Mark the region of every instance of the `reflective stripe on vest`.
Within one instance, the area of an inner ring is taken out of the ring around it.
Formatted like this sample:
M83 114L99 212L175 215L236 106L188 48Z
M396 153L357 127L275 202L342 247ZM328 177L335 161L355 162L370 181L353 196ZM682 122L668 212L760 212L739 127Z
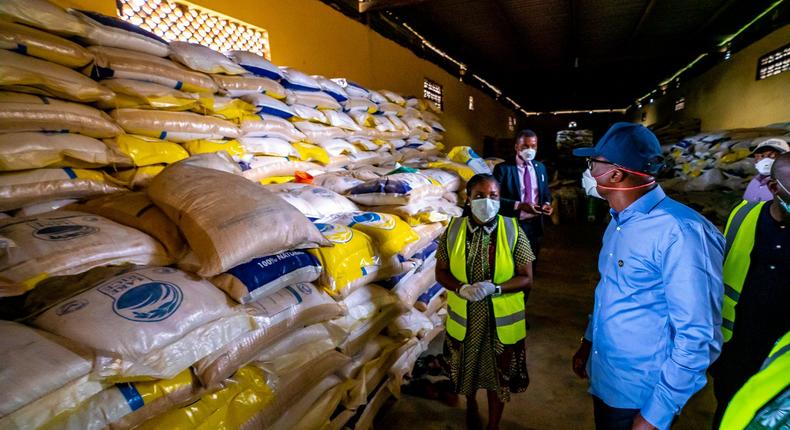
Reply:
M722 332L725 343L732 338L735 321L735 308L739 300L750 265L750 257L754 244L756 229L760 211L765 202L756 203L744 201L734 209L730 216L725 230L726 242L726 247L723 277L725 294L722 311Z
M526 336L524 292L504 294L492 298L492 306L499 339L504 344L514 344ZM493 282L498 285L503 283L515 276L515 265L513 257L513 253L518 236L518 227L515 219L498 216L497 225L497 236ZM466 244L467 218L453 218L448 226L447 241L448 254L450 259L450 269L455 278L465 284L468 280L466 270ZM448 310L447 329L448 335L458 340L464 340L466 335L467 319L467 301L453 292L448 293ZM505 231L504 235L498 233Z
M759 412L778 395L790 387L790 332L787 332L775 345L759 372L750 378L731 400L725 412L719 430L742 430L747 427Z

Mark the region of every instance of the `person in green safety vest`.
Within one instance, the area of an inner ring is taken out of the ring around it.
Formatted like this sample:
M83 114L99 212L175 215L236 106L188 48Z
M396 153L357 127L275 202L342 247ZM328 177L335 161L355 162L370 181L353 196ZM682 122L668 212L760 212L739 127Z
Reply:
M724 343L720 357L710 368L714 383L714 391L718 404L712 427L716 429L730 400L749 378L759 371L762 361L778 337L790 330L790 152L778 157L773 165L767 185L774 199L767 202L754 202L744 201L732 211L725 231L726 246L723 276L725 295L722 311L722 332Z
M785 430L790 429L790 330L774 345L758 372L747 381L731 400L725 412L719 430Z
M446 324L445 353L450 369L450 377L456 392L467 397L467 426L471 429L479 428L481 424L475 394L480 389L487 390L489 430L498 429L505 403L510 400L510 394L526 391L529 381L526 364L524 339L526 335L525 306L525 292L532 287L532 263L534 257L527 237L515 219L499 215L500 186L493 176L481 174L471 178L467 184L467 198L465 216L452 219L441 238L437 252L436 279L448 291L448 316Z

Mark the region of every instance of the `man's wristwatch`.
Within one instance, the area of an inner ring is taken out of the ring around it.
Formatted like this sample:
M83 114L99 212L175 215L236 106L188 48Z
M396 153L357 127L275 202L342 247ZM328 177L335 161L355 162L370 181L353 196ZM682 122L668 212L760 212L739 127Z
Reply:
M495 285L495 289L493 295L498 296L502 294L501 286L499 285Z

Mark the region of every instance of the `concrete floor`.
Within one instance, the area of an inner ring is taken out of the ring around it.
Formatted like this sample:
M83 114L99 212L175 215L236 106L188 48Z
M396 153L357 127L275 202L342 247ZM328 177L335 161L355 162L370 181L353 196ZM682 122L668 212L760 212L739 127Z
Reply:
M569 430L594 428L593 421L592 401L586 392L587 382L578 379L571 371L571 358L576 350L587 323L587 315L592 308L594 288L598 279L596 263L604 226L585 226L561 225L549 227L536 276L536 282L527 307L528 321L531 327L527 339L527 360L531 383L526 393L515 395L505 409L501 428L516 430ZM415 397L406 396L383 407L376 421L375 430L459 430L465 428L464 401L457 407L450 407L440 402ZM715 401L709 384L688 403L673 430L709 430ZM483 418L487 419L485 393L481 390L477 396Z

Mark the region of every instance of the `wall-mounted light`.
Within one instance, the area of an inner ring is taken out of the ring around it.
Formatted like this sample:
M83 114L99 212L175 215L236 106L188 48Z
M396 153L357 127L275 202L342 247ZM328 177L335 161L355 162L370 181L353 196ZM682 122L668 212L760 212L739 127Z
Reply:
M722 58L726 61L730 59L732 55L732 46L730 42L729 42L719 46L719 51L722 55Z

